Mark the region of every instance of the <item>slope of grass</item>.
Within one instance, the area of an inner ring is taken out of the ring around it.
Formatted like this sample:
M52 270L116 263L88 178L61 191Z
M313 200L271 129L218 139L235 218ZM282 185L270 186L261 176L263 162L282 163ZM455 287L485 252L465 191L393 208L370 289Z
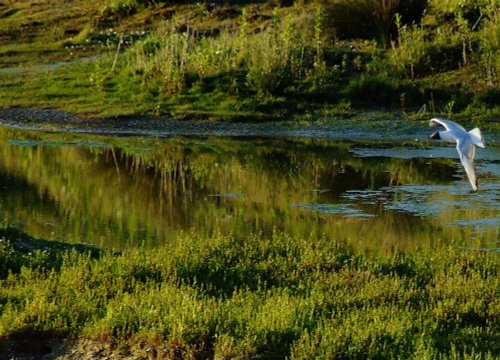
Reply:
M282 118L319 112L326 107L347 105L355 109L383 107L410 113L416 112L479 118L498 117L499 73L498 51L499 13L495 1L467 2L447 2L446 6L434 1L375 2L332 0L298 2L284 2L284 6L271 2L239 2L228 4L195 3L188 1L175 4L159 1L75 1L58 8L59 0L45 0L32 5L29 1L10 1L1 6L0 29L0 67L8 67L0 72L0 107L23 106L52 107L99 116L136 113L165 114L175 117L245 118L250 117ZM375 13L372 25L362 29L356 26L365 13ZM70 60L68 66L41 67L37 65Z

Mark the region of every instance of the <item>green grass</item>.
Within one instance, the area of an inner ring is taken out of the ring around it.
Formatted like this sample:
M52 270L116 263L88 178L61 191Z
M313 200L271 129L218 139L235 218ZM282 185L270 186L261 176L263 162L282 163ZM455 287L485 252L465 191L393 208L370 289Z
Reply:
M499 117L500 111L497 100L500 65L498 53L498 9L494 1L468 2L407 1L398 3L390 1L352 2L342 1L294 2L293 6L277 6L273 3L238 2L219 7L204 3L194 4L189 2L172 5L166 2L112 0L105 3L80 1L71 6L66 4L68 16L62 16L43 2L32 8L25 0L1 6L4 16L0 18L0 67L19 66L30 71L4 71L0 79L0 107L24 106L53 107L94 116L149 113L180 118L247 119L255 117L262 119L302 117L305 113L312 118L339 104L345 104L353 110L380 107L411 113L426 108L429 114L479 119ZM373 23L365 28L353 27L359 14L374 13ZM69 59L75 63L48 71L37 64ZM92 65L79 63L78 58L97 54ZM13 36L23 27L30 29L22 39Z
M143 341L159 348L177 349L187 355L202 352L218 357L277 359L286 357L298 359L323 358L337 359L354 358L494 358L500 355L498 332L499 306L499 259L497 254L462 250L452 247L408 255L396 254L388 258L359 256L343 245L320 239L294 239L280 233L268 238L215 236L209 239L193 234L185 234L172 243L156 249L129 249L119 255L105 253L94 259L83 251L15 250L12 242L2 241L1 262L14 251L24 266L0 267L0 338L30 334L57 334L61 337L74 336L128 343L133 348ZM52 266L46 262L47 254L56 255Z

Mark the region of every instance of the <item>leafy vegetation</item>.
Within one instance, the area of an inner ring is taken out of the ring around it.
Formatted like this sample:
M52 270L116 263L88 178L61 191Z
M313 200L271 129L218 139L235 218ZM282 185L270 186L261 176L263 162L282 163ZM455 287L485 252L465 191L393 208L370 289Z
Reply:
M64 31L48 37L34 31L31 50L40 55L44 45L50 55L75 60L79 54L100 54L86 65L78 62L46 71L12 72L4 71L0 85L0 106L30 105L56 107L72 111L108 115L128 113L168 114L182 118L187 116L220 118L261 117L281 117L317 111L336 104L353 108L383 106L407 112L452 114L478 118L498 116L499 76L499 7L495 0L445 2L418 0L392 1L362 1L326 0L273 3L259 2L239 2L223 5L206 2L182 2L175 5L160 1L111 0L103 4L88 2L75 16L89 15L92 20L85 24L63 23ZM4 6L4 16L0 19L6 30L0 53L11 55L5 59L24 59L22 45L10 37L20 25L19 19L30 13L18 3ZM32 89L32 95L24 97L13 96L11 91L19 82ZM54 90L49 93L44 89L47 83Z
M21 267L0 268L0 337L38 333L80 336L124 342L136 347L145 342L155 349L179 354L239 358L334 358L497 358L500 354L498 344L499 294L499 259L497 255L443 247L430 253L396 254L389 258L369 258L357 255L343 245L319 238L314 241L289 237L283 234L274 234L271 238L216 236L208 238L187 233L174 242L153 250L130 249L121 254L103 254L98 258L92 258L84 252L54 252L60 264L54 267L40 266L51 250L35 250L25 255L14 254L23 262ZM2 240L2 254L10 254L16 240Z

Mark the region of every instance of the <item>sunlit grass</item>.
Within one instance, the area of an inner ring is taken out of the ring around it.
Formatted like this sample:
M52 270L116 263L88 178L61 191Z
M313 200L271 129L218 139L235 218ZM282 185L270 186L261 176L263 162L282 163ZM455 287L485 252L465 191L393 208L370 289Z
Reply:
M214 353L217 357L266 358L315 358L377 357L418 358L425 353L427 357L475 354L492 358L499 355L498 338L495 334L499 313L499 260L496 254L462 251L452 247L408 255L397 254L388 258L369 258L357 255L345 246L322 239L306 240L275 233L271 238L216 236L209 238L193 234L182 236L172 243L153 250L129 249L119 255L105 254L94 260L83 252L57 253L58 265L52 268L43 258L48 256L36 251L21 255L25 263L19 272L2 268L0 287L0 338L16 334L43 332L135 342L144 340L181 348L188 353L202 350ZM2 241L2 261L11 249L9 243Z

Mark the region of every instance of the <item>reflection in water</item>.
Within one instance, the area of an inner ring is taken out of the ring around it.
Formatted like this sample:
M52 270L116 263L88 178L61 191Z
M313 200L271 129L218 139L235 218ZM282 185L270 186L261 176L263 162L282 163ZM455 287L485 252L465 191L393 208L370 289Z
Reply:
M458 169L454 159L423 157L424 149L405 148L404 156L386 156L391 151L385 148L383 156L352 142L305 139L166 138L111 137L62 134L47 134L0 127L0 209L6 226L15 226L37 238L89 243L104 247L115 248L140 245L153 246L171 241L180 232L193 230L201 234L228 233L240 236L257 233L267 236L277 230L310 240L322 236L345 242L366 251L390 251L395 248L412 249L450 243L462 246L487 246L497 239L499 206L498 165L494 160L479 160L479 165L494 169L483 184L483 190L475 195L465 191L467 184L456 177Z

